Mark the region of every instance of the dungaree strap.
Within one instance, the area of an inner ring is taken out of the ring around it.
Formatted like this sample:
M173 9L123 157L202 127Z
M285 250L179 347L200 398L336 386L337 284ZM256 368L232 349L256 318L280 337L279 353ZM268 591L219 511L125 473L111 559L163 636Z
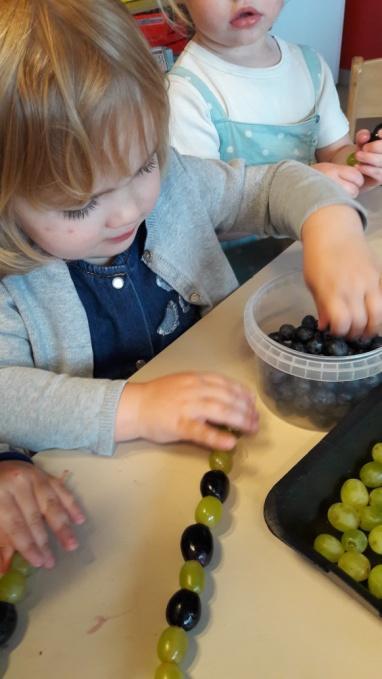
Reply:
M178 75L190 82L198 90L210 109L212 121L214 122L218 120L226 120L227 118L225 111L216 97L204 82L190 70L180 66L175 66L171 71L171 75Z
M299 45L311 77L314 88L315 96L315 109L317 109L317 105L321 89L322 67L320 59L317 53L314 49L309 46L305 45Z

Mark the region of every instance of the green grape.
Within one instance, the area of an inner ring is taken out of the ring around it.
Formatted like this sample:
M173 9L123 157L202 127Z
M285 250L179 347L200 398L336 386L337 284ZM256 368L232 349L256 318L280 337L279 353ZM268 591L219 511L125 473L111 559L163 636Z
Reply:
M173 663L166 663L161 664L157 669L155 675L155 679L184 679L184 675L177 665Z
M379 462L377 463L382 463L382 442L377 442L373 447L371 453L374 461Z
M369 544L371 548L374 552L378 554L382 554L382 525L380 525L375 527L370 531L369 536Z
M215 527L220 521L222 516L222 503L218 499L213 496L206 496L201 499L196 508L195 513L195 519L197 523L201 523L211 528Z
M375 488L377 489L373 489L370 493L369 501L371 506L382 510L382 488Z
M338 562L338 567L346 573L353 579L358 582L360 582L367 579L370 571L370 563L366 556L356 551L350 551L344 553L340 558Z
M378 462L375 461L364 464L361 468L360 473L360 477L362 481L367 487L374 488L382 486L382 464Z
M14 604L20 601L24 596L26 588L26 579L20 572L8 570L0 579L0 601L3 601Z
M373 595L379 599L382 599L382 564L379 564L371 569L368 579L368 584L369 590Z
M200 594L204 590L205 578L205 571L201 564L195 560L189 560L184 563L179 574L179 581L180 587Z
M332 526L336 529L343 532L350 529L358 528L359 522L359 516L355 508L341 503L336 503L331 505L327 513L328 519Z
M369 506L369 505L360 509L360 527L362 530L369 531L378 525L382 524L382 509L375 506Z
M358 162L356 158L354 151L353 153L349 154L349 155L346 160L346 164L349 166L355 166Z
M188 643L187 633L180 627L174 626L170 626L163 631L158 641L157 649L157 653L160 660L165 663L181 663L187 651Z
M344 532L341 538L341 542L343 547L345 551L353 551L364 552L368 544L368 539L366 535L361 530L357 529L353 529Z
M344 504L352 506L356 508L367 505L369 500L369 494L365 485L361 480L352 478L345 481L341 488L340 495L341 495L341 499Z
M335 537L329 534L320 534L315 538L313 547L315 551L322 555L324 558L333 563L337 563L339 557L343 554L344 550L342 545L340 541Z
M11 562L9 570L16 571L27 577L29 575L35 570L33 566L28 562L16 551Z
M227 474L231 471L233 464L233 452L222 451L216 450L217 451L212 451L209 457L209 465L212 470L221 470Z

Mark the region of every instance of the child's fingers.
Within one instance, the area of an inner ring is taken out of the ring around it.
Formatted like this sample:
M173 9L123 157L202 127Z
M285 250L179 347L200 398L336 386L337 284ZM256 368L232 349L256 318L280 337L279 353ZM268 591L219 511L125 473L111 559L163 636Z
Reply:
M339 176L343 182L348 182L354 185L359 188L363 187L364 180L362 174L358 168L345 165L341 165L339 169Z
M254 409L254 400L250 394L236 394L233 392L221 387L209 385L197 388L193 394L187 395L187 402L186 407L191 408L193 413L200 408L200 404L205 402L206 404L214 402L225 406L229 409L236 410L243 412Z
M12 496L8 496L6 506L2 501L0 504L0 511L2 518L3 529L12 545L21 555L35 567L39 567L45 564L46 556L41 549L36 543L29 527L18 505Z
M342 298L334 296L334 298L326 301L319 305L318 309L319 315L319 326L322 330L328 327L333 335L338 336L347 336L350 330L352 321L348 305Z
M207 399L200 402L197 412L194 413L194 418L207 420L218 424L222 424L241 431L250 433L255 430L258 420L258 415L254 408L248 408L242 409L235 407L231 404L227 404Z
M365 128L358 130L356 134L356 143L358 146L362 146L368 142L371 136L371 134L370 130L369 130Z
M380 331L380 327L382 324L382 290L380 285L379 288L370 293L366 295L365 303L367 311L367 315L368 319L365 331L366 334L371 336L376 334Z
M356 157L357 159L361 156L365 154L366 155L374 156L376 161L381 155L382 153L382 139L374 142L366 143L362 146L362 150L356 151Z
M15 550L10 541L8 537L4 531L0 529L0 575L4 574L8 570Z
M204 422L196 420L189 420L185 425L184 430L181 436L182 439L191 441L196 444L212 449L215 448L223 450L230 450L234 448L237 442L237 438L232 433L222 431Z
M233 397L245 399L254 400L254 396L247 387L240 383L217 373L201 373L201 379L206 385L215 386L221 390L224 390Z
M362 171L361 165L369 165L373 167L382 167L382 139L381 142L375 142L373 145L377 146L377 145L381 144L381 153L377 153L375 149L371 150L372 145L369 146L370 150L371 151L367 151L366 146L361 150L356 153L356 159L358 164L356 169Z
M60 499L51 485L47 483L41 483L38 488L36 494L40 510L50 528L57 538L63 548L69 552L77 548L78 542L73 532L70 527L70 518L69 514L64 507Z
M362 173L365 177L368 177L372 179L378 184L382 183L382 164L379 168L373 165L369 165L363 164L359 166Z
M63 482L59 479L55 477L50 477L52 486L63 506L67 512L74 524L82 524L86 519L85 515L78 503L76 501L72 494L65 486Z
M348 335L350 339L356 338L362 336L365 332L367 326L368 320L364 297L363 296L358 298L354 298L349 305L349 311L351 319L351 325L349 330Z
M42 515L30 484L26 484L22 494L17 494L17 505L24 518L25 523L28 527L34 542L38 547L43 557L43 566L50 568L54 566L54 558L48 543L48 536Z

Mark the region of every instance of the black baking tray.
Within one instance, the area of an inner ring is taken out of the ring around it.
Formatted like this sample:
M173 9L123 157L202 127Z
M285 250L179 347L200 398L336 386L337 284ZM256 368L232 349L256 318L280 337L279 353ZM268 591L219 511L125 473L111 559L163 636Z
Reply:
M369 593L366 583L356 583L335 565L330 563L313 550L313 543L317 533L328 532L340 538L340 534L331 527L326 517L328 508L332 503L340 501L340 487L347 478L358 477L360 467L371 459L371 449L375 442L382 441L382 385L369 393L367 397L350 411L338 425L333 429L279 481L273 487L267 495L264 506L264 518L271 532L278 538L305 557L358 598L375 613L382 617L382 602ZM365 553L373 566L382 562L382 557L375 554L368 548Z

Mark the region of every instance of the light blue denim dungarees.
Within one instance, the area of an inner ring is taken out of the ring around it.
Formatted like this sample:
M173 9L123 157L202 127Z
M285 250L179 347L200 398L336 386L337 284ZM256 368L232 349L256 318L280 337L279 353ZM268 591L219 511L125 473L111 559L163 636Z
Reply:
M211 119L218 133L220 142L219 154L221 160L227 162L235 158L243 158L247 165L268 164L273 164L283 160L292 159L308 164L315 162L315 152L318 140L318 129L320 117L317 112L317 102L321 86L321 62L316 52L308 46L300 45L302 53L313 83L315 95L315 103L313 111L306 119L298 123L279 125L237 122L228 118L223 108L215 96L205 83L188 69L175 66L170 73L186 78L200 93L211 111ZM222 247L227 251L257 239L253 236L223 242Z

